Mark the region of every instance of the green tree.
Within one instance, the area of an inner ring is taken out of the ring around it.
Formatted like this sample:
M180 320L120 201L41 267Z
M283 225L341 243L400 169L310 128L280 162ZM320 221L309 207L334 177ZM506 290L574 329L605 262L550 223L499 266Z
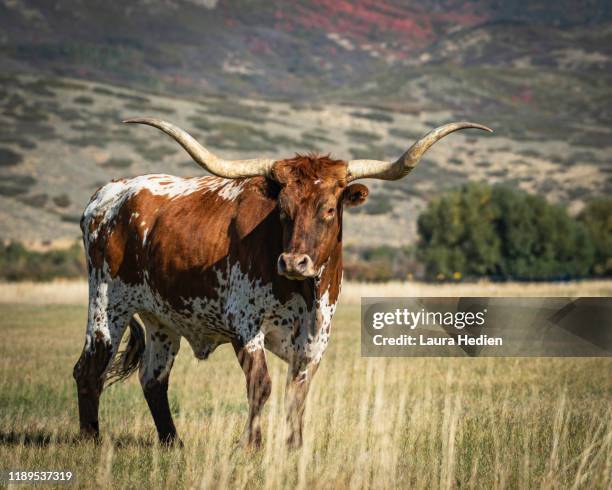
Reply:
M447 278L459 274L463 277L489 276L504 279L528 279L535 280L573 278L587 275L593 262L594 249L590 235L586 226L573 220L563 208L549 204L543 198L507 187L470 183L456 190L449 191L431 203L418 219L418 229L420 237L418 256L424 262L427 278Z
M85 276L86 272L86 263L82 245L77 241L69 249L53 250L42 252L29 250L20 243L12 241L5 244L0 239L0 279L11 281L29 280L44 281L60 277L65 278Z
M418 256L424 263L427 276L431 278L448 278L458 273L464 276L493 275L500 260L501 244L492 224L495 217L495 208L491 206L492 196L492 189L486 185L472 184L456 190L450 191L431 203L418 219L418 229L421 240L418 249Z
M589 233L595 249L595 256L592 269L592 273L599 276L608 276L612 275L612 198L608 197L593 200L587 204L578 217L579 221L584 224Z
M578 277L587 275L592 264L594 250L586 228L571 218L563 208L549 204L544 198L528 194L506 187L495 187L494 203L499 207L495 224L502 246L502 259L499 264L498 275L503 278L536 279L557 279Z

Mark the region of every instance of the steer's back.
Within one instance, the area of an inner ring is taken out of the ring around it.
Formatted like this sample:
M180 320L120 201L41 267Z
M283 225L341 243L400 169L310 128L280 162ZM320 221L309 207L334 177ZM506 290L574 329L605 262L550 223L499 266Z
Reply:
M238 199L247 182L243 180L228 180L215 177L182 178L162 174L154 174L110 182L95 193L84 212L81 223L90 272L101 271L128 284L142 284L145 278L157 288L162 295L166 293L180 293L180 289L193 285L188 276L197 270L200 274L228 253L230 239L227 230L236 211Z

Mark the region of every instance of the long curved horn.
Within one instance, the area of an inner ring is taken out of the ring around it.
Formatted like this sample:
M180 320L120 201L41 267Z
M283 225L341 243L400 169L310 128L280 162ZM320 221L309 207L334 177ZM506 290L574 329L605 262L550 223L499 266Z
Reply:
M180 144L189 154L197 164L214 175L225 178L233 179L245 177L262 176L269 176L275 160L270 159L228 160L223 160L210 152L196 141L193 137L183 130L172 124L156 118L142 117L144 118L132 118L124 120L123 123L135 123L149 125L157 128L170 136Z
M493 132L493 130L483 125L469 122L457 122L444 125L433 130L428 133L416 142L397 160L393 162L374 160L350 160L348 166L348 181L364 178L372 178L386 180L397 180L403 178L414 169L425 152L434 144L439 140L451 133L458 130L470 128L475 128L484 130L489 132Z

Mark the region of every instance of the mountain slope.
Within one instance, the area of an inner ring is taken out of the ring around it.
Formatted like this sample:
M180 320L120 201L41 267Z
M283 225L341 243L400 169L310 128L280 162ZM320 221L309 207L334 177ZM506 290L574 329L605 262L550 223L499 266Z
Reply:
M430 0L426 1L374 0L322 0L290 2L259 0L226 1L150 0L115 2L96 0L1 0L0 7L1 48L4 62L11 67L129 84L143 88L191 94L209 92L278 97L318 98L337 88L363 84L372 76L392 66L417 61L429 46L454 41L449 35L489 23L515 21L542 28L603 25L612 21L612 9L607 1L591 0L581 9L572 8L572 2L536 2L485 0ZM486 63L503 62L504 56L496 48L478 61ZM520 35L510 35L511 43L504 45L512 50L515 40L525 39Z
M451 120L470 119L495 128L493 137L466 133L451 136L428 154L425 163L403 182L374 184L369 205L347 219L347 242L364 243L360 230L369 229L367 243L405 244L414 241L414 220L427 201L441 190L471 180L510 183L579 210L587 198L612 192L612 115L610 108L612 80L612 16L610 2L588 0L577 10L572 2L477 0L296 1L134 0L125 3L94 0L0 0L0 156L0 238L51 240L78 236L78 216L94 189L111 178L149 172L196 174L198 170L175 145L153 130L126 128L117 123L124 117L146 114L166 118L187 128L212 149L230 157L265 155L287 157L298 151L317 150L343 158L395 158L426 130Z
M411 113L395 113L356 106L332 104L319 105L208 97L197 99L173 98L148 94L111 85L70 79L20 75L0 77L0 98L3 104L0 123L4 129L0 136L0 206L1 238L36 242L78 237L80 214L95 189L114 178L153 173L169 173L179 175L199 175L201 171L172 139L151 128L120 124L121 120L135 115L150 114L170 120L186 129L213 151L228 158L264 156L287 158L298 152L318 151L342 158L397 158L421 134L453 117L450 112L430 110ZM502 131L491 135L473 130L451 135L432 149L409 177L397 182L365 181L372 191L368 203L347 215L345 239L350 245L411 244L415 238L415 219L427 202L445 189L473 180L511 183L524 189L546 195L550 200L568 203L576 210L593 195L607 193L611 190L607 148L577 149L563 136L545 142L514 139Z

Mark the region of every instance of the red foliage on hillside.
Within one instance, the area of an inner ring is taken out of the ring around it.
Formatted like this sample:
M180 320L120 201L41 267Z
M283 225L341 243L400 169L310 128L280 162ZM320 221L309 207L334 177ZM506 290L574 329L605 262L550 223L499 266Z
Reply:
M317 32L336 33L358 46L362 46L375 40L378 49L384 52L408 51L415 48L421 48L432 42L439 36L458 27L475 25L486 20L485 16L477 13L477 5L471 2L461 3L460 8L436 11L426 10L417 2L401 2L397 0L314 0L310 2L294 3L278 5L275 15L278 27L285 30L296 28L303 30Z

